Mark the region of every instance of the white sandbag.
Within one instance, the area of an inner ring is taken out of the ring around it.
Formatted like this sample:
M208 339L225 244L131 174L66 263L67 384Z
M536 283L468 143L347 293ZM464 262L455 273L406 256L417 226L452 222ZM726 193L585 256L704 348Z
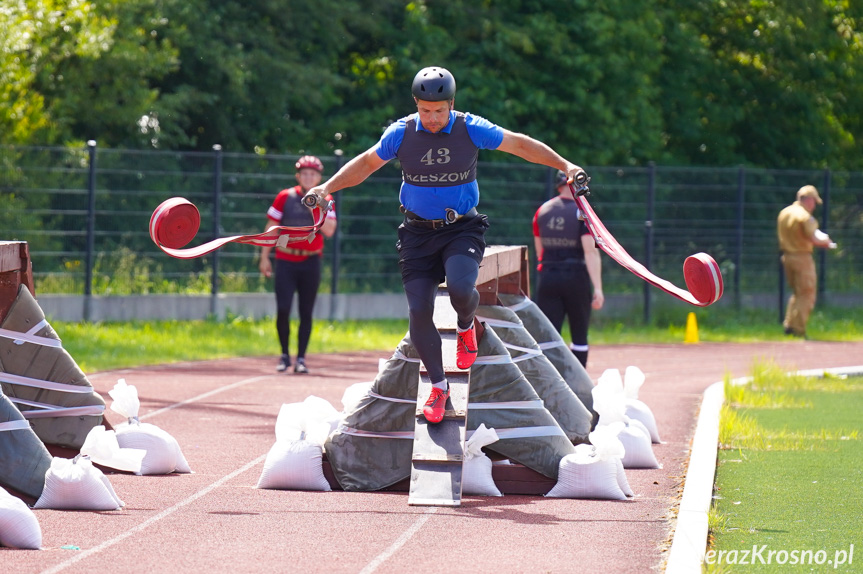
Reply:
M650 408L644 403L637 399L627 399L625 404L626 408L625 413L631 420L636 421L642 424L650 437L652 443L657 444L661 443L658 427L654 416Z
M137 389L134 385L128 385L122 377L115 385L113 389L108 392L109 396L113 399L110 409L128 419L139 417L140 404Z
M613 460L592 459L589 455L579 452L579 446L591 448L587 445L577 445L575 453L566 456L561 459L557 484L545 495L548 497L594 499L625 500L626 496L619 486L617 480L617 462Z
M26 549L40 549L42 542L42 532L36 516L28 506L20 499L11 495L4 489L0 487L0 546L11 548Z
M46 475L43 493L34 506L37 509L100 510L116 510L126 505L116 494L108 478L85 456L79 456L74 459L54 458Z
M638 429L646 436L650 437L649 429L644 425L641 421L627 417L626 426L630 426Z
M124 379L120 379L109 394L113 400L110 409L126 418L127 422L116 426L115 431L118 444L125 449L140 449L146 452L139 469L131 471L138 475L157 475L175 473L192 473L191 469L183 454L178 442L171 434L155 425L138 422L140 404L137 388L133 385L128 385ZM98 464L103 463L94 459Z
M140 475L158 475L174 473L191 473L192 471L176 439L170 434L159 427L148 423L141 423L134 420L127 423L123 423L115 427L116 437L119 445L125 449L140 449L146 452L139 471L134 474Z
M628 423L628 418L625 414L625 403L626 399L623 389L623 383L618 369L606 369L597 381L596 385L591 389L594 405L594 409L599 415L598 425L609 425L616 422Z
M278 415L275 427L276 441L268 454L256 488L322 491L330 491L331 487L323 473L322 464L323 444L339 423L342 416L327 400L314 396L309 396L303 402L283 404Z
M625 370L623 381L624 391L627 398L638 399L638 393L644 382L646 378L642 370L635 366L628 366Z
M623 423L618 437L626 450L622 460L624 468L660 468L652 449L650 433L643 423L626 415L626 397L620 372L616 369L607 369L599 378L597 384L591 391L594 399L594 408L599 415L598 429L603 426Z
M142 462L148 451L141 449L120 447L114 430L107 431L104 425L98 425L89 431L80 450L80 454L88 456L92 462L110 468L140 474Z
M624 448L617 436L623 428L622 423L615 423L604 427L599 427L589 435L590 444L580 444L575 447L575 453L566 456L561 459L557 484L545 495L549 497L623 500L632 495L621 464L621 457L624 453Z
M629 424L620 431L618 437L625 448L625 454L622 459L623 468L661 468L652 449L651 441L648 433L644 430L643 426L634 424Z
M368 394L374 384L374 380L367 382L356 383L349 386L344 392L341 401L343 406L342 413L344 414L351 413Z
M633 419L638 420L643 423L650 435L652 443L657 444L661 442L655 418L650 408L638 398L639 391L645 380L645 375L637 366L628 366L625 371L624 378L624 391L626 398L626 415Z
M490 496L503 496L495 484L492 475L492 462L481 448L499 440L496 430L487 428L482 422L465 443L465 456L462 473L462 493L467 495Z
M631 488L625 473L625 470L621 458L616 458L617 468L617 474L618 484L622 492L628 497L633 497L634 493Z
M275 431L277 441L282 440L305 440L322 446L328 437L337 427L343 415L324 399L311 395L302 402L283 404L277 418Z
M322 445L304 440L297 440L281 439L276 442L267 454L263 470L256 487L262 489L277 489L323 491L331 491L331 486L323 474L322 465Z

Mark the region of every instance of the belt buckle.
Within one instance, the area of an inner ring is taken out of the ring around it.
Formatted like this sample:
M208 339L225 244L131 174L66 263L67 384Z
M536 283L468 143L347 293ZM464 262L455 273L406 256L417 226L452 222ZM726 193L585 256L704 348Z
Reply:
M445 218L444 220L445 224L450 224L455 222L462 217L454 209L450 208L445 208Z

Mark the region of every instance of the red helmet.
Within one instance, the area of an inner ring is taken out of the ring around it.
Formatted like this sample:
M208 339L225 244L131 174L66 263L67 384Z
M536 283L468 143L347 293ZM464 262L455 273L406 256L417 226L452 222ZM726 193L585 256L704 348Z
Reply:
M308 155L303 156L296 162L295 167L297 171L306 168L310 168L322 173L324 169L323 165L320 159L314 156Z

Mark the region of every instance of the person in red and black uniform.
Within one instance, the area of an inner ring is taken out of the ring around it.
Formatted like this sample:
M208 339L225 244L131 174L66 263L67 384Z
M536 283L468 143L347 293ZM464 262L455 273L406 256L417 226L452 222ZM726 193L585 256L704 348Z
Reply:
M578 209L567 183L566 175L559 171L555 181L559 195L543 204L536 212L533 221L533 233L538 263L537 290L534 298L537 305L549 319L560 333L564 318L568 315L572 340L570 348L582 365L586 367L588 352L588 330L591 308L599 310L604 302L601 275L601 263L600 254L585 222L579 219Z
M321 257L324 245L324 236L332 238L337 226L335 212L330 210L319 233L310 241L291 242L287 247L276 247L275 282L275 291L277 306L276 326L282 354L276 370L280 372L286 371L291 365L289 349L290 329L290 315L294 294L297 293L299 317L297 356L294 372L302 374L309 373L304 360L312 329L312 316L316 297L321 279ZM299 185L280 191L267 212L267 229L277 226L299 227L313 224L312 212L302 204L302 199L308 190L320 184L322 179L323 165L319 158L307 155L300 158L296 164L296 179ZM269 257L273 247L262 247L259 270L265 277L273 276L273 267Z

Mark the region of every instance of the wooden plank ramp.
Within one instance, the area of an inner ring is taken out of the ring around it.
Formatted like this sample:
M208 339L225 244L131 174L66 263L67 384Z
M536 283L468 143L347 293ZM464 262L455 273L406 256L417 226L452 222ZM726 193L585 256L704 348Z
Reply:
M428 423L422 413L422 408L432 388L424 363L420 365L416 418L408 505L443 506L460 506L462 493L462 476L470 379L470 371L458 369L455 364L456 344L456 317L446 293L442 292L436 297L434 319L441 336L444 367L450 391L443 420L436 424Z

